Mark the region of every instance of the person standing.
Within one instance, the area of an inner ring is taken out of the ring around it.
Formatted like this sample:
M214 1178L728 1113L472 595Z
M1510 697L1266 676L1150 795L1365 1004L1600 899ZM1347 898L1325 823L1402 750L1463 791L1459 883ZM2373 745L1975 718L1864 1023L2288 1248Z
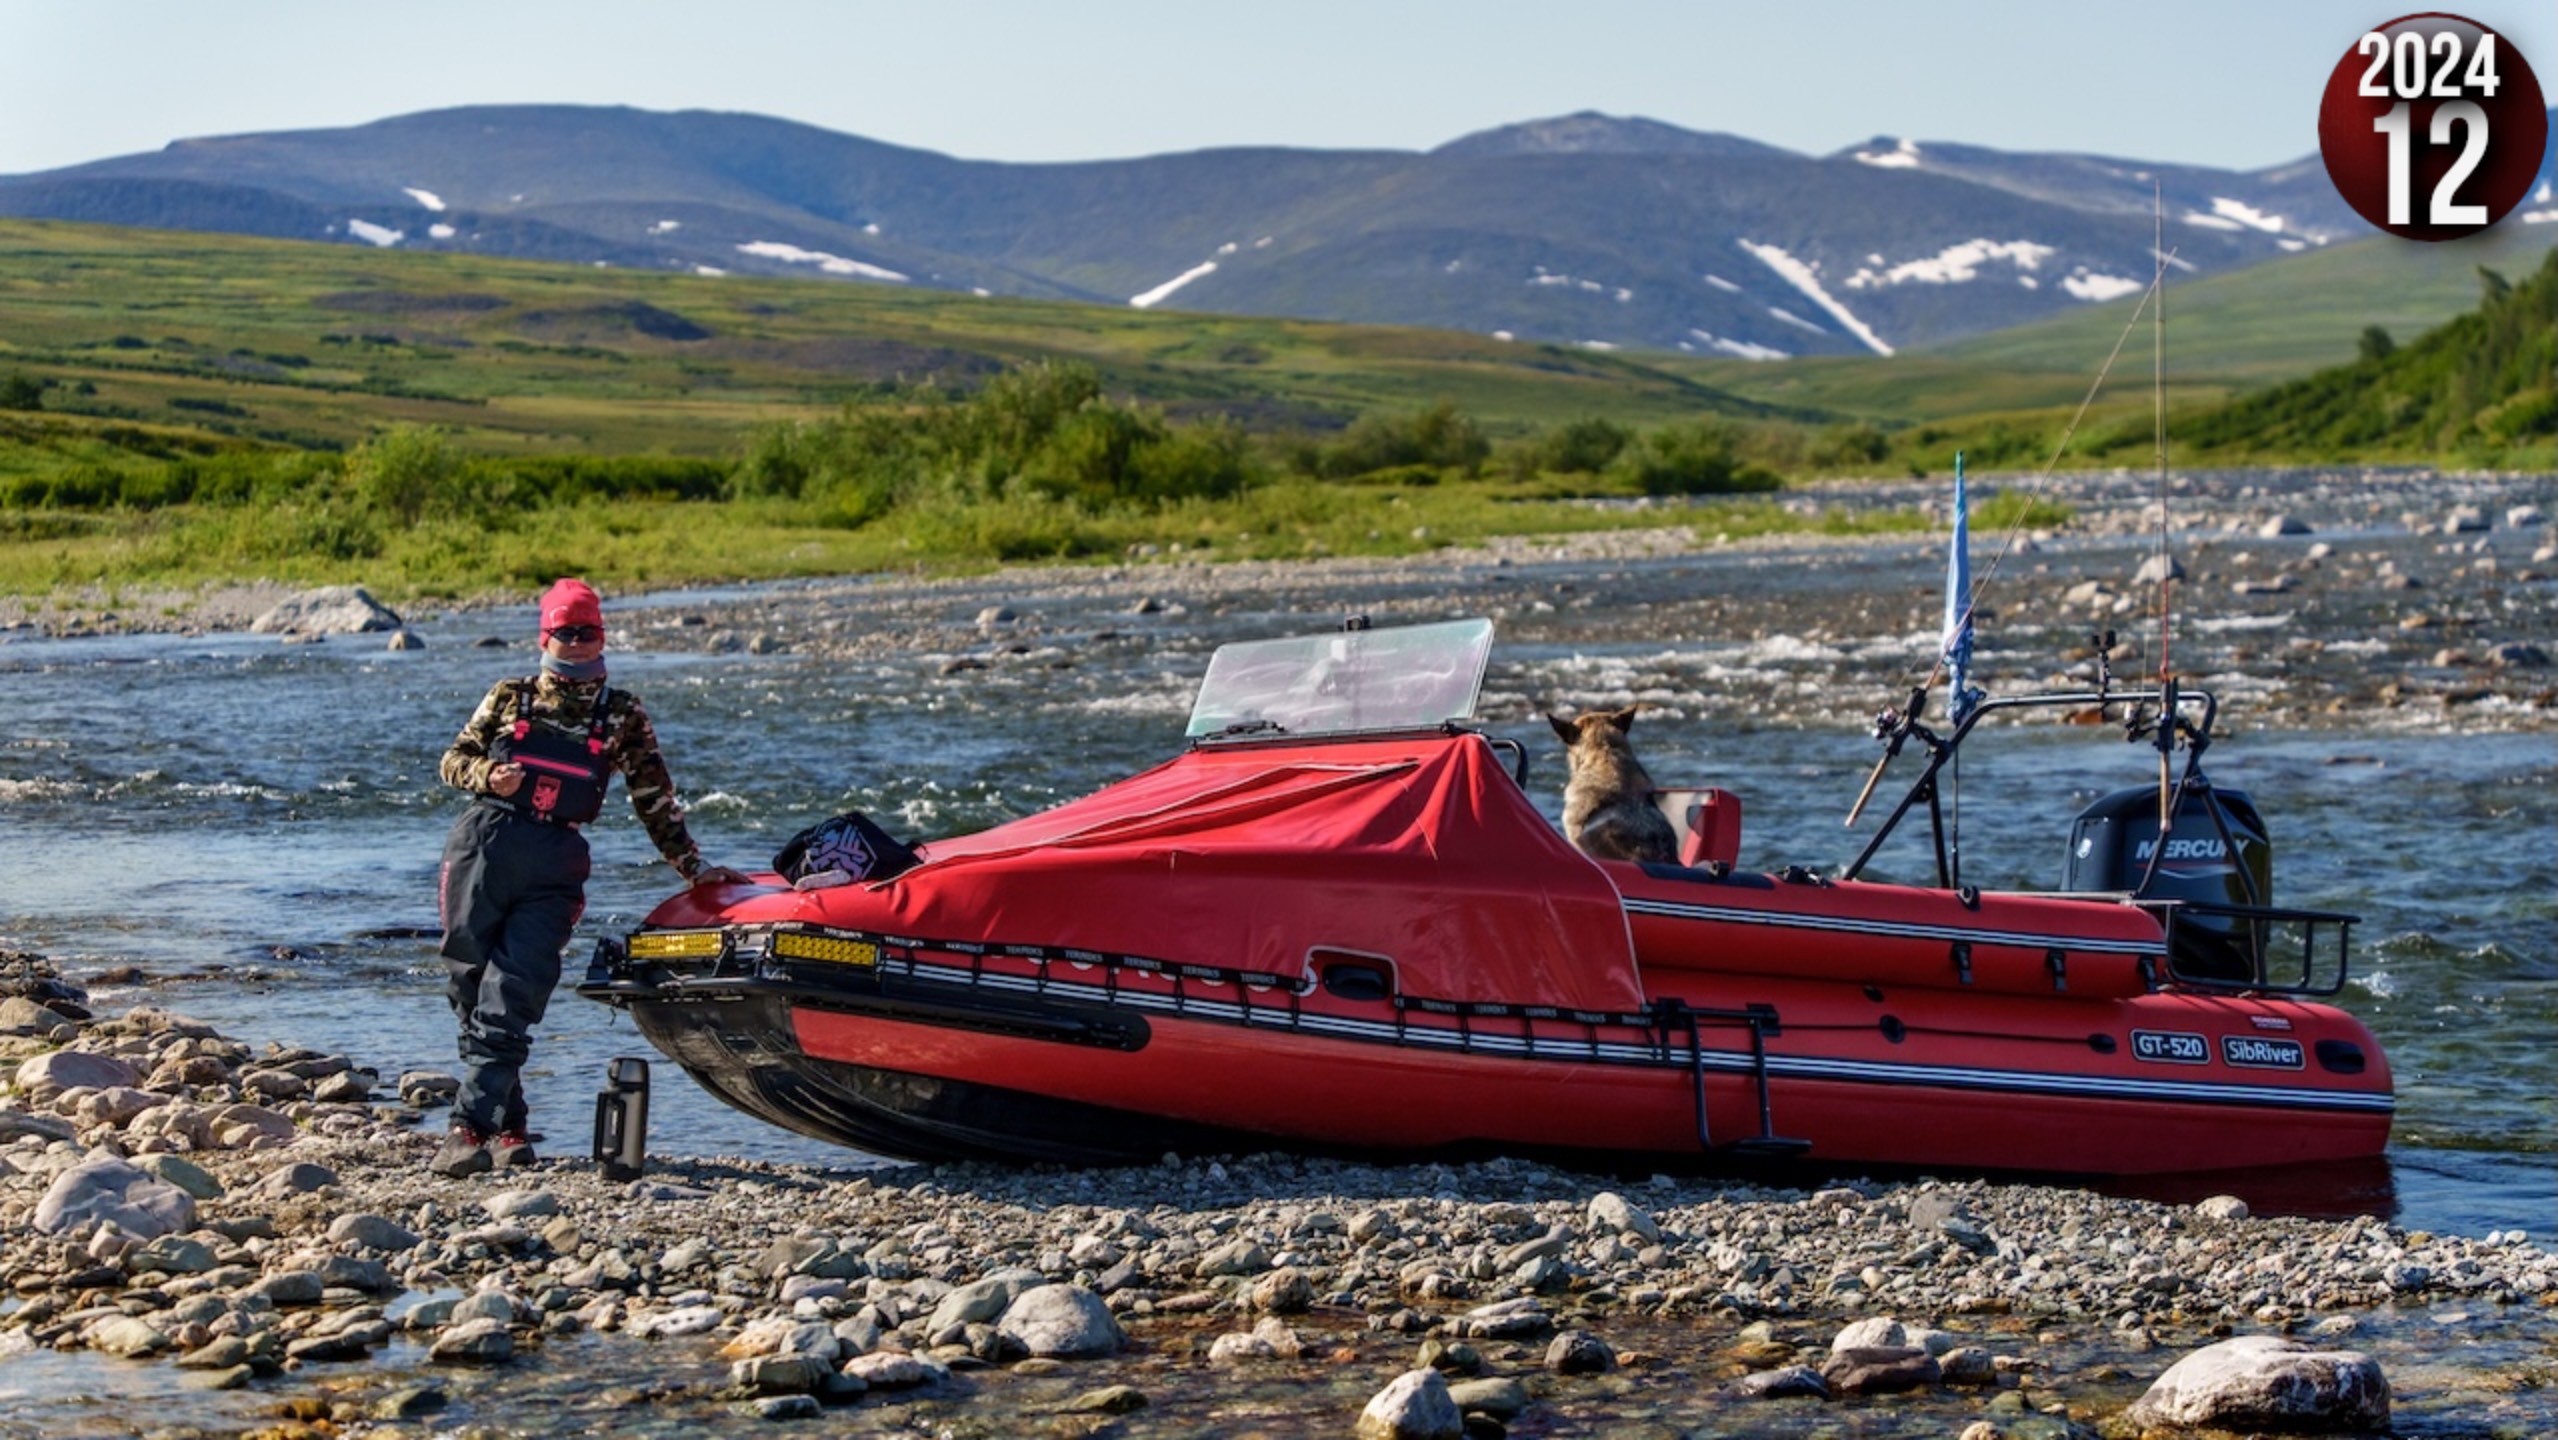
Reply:
M452 1128L431 1164L439 1174L462 1176L535 1163L520 1075L537 1025L560 978L563 953L582 910L591 857L580 827L598 818L611 774L621 772L631 804L660 853L692 885L741 880L734 871L706 865L689 833L649 717L636 695L607 685L600 597L585 581L556 581L539 599L540 672L500 681L489 691L440 761L442 781L475 797L447 835L439 884L442 944L463 1072Z

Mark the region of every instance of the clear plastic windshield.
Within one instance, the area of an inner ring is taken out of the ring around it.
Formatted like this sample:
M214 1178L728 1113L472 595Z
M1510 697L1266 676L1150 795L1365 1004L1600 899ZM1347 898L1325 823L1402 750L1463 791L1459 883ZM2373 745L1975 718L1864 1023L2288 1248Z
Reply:
M1472 716L1492 642L1491 621L1472 619L1406 627L1348 631L1224 645L1213 654L1185 735L1195 738L1225 733L1315 735L1433 728Z

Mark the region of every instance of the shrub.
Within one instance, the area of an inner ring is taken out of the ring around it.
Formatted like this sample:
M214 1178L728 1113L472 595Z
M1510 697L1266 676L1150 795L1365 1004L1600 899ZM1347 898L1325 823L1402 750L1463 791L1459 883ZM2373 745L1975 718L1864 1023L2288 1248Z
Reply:
M1816 467L1837 468L1872 465L1885 459L1890 451L1890 437L1878 426L1870 422L1857 422L1832 427L1824 431L1808 452L1808 461Z
M974 396L954 400L933 392L911 391L895 405L847 411L827 421L769 426L757 432L724 483L728 496L813 501L821 524L856 528L906 505L952 507L1021 495L1090 509L1236 494L1257 477L1242 431L1222 420L1177 426L1154 410L1111 402L1088 367L1041 363L1005 373Z
M1530 451L1536 468L1545 472L1594 475L1606 470L1635 438L1630 430L1603 418L1591 417L1572 421L1539 437Z
M1737 453L1737 438L1731 426L1722 422L1702 421L1656 427L1622 454L1609 471L1649 495L1681 495L1754 492L1781 488L1781 478L1765 468L1742 461Z
M1260 478L1241 427L1222 420L1172 428L1132 455L1129 491L1134 498L1157 503L1188 499L1224 499L1240 494Z
M1316 473L1330 478L1348 478L1394 467L1420 465L1456 469L1472 477L1492 450L1489 442L1471 420L1444 399L1423 410L1404 415L1367 414L1352 423L1336 441L1316 447Z
M405 530L430 517L490 521L516 498L508 477L471 466L435 427L397 424L367 439L346 456L345 473L349 489L360 505Z

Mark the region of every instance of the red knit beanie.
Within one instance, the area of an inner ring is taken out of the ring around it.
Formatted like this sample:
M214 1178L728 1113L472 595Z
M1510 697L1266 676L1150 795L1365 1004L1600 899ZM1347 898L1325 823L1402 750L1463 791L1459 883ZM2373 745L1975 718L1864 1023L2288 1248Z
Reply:
M545 637L561 626L591 625L602 628L601 601L596 591L579 578L563 578L553 583L542 595L539 605L541 635Z

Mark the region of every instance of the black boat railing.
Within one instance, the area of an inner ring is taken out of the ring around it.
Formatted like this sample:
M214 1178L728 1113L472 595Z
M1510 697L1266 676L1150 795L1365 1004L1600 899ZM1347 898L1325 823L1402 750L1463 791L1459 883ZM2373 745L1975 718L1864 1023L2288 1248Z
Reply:
M1306 1009L1318 981L1133 955L1045 946L934 941L793 925L750 929L639 932L623 940L600 938L578 993L601 1003L678 1002L750 989L769 990L819 1005L972 991L1008 1012L1020 1001L1123 1007L1294 1033L1362 1038L1436 1051L1611 1064L1702 1065L1715 1051L1675 1045L1660 1031L1655 1011L1594 1011L1546 1005L1450 1000L1391 992L1378 995L1388 1013L1367 1019ZM1708 1024L1755 1023L1759 1012L1700 1012ZM987 960L998 955L1027 967L1027 974L990 967ZM1763 1043L1749 1068L1764 1073ZM1059 967L1085 973L1069 979Z
M2340 992L2349 976L2350 933L2360 917L2342 912L2262 906L2239 906L2187 900L2134 900L2139 907L2159 917L2167 939L2166 979L2181 987L2226 992L2328 997Z
M2108 688L2090 691L2052 692L1983 699L1946 736L1921 722L1926 692L1915 690L1902 709L1886 711L1875 720L1877 735L1887 743L1886 764L1909 740L1917 740L1929 756L1924 769L1853 860L1842 869L1840 879L1856 880L1912 810L1925 805L1931 822L1932 844L1939 888L1954 889L1961 883L1960 858L1949 842L1939 778L1980 723L1993 714L2009 710L2058 708L2106 713L2119 704L2132 706L2135 727L2156 722L2169 737L2184 737L2188 747L2187 777L2190 781L2209 742L2218 702L2208 691L2174 686L2163 690L2123 690ZM2146 722L2144 713L2152 706L2175 719ZM2181 712L2189 706L2200 710L2200 720L2187 720Z

